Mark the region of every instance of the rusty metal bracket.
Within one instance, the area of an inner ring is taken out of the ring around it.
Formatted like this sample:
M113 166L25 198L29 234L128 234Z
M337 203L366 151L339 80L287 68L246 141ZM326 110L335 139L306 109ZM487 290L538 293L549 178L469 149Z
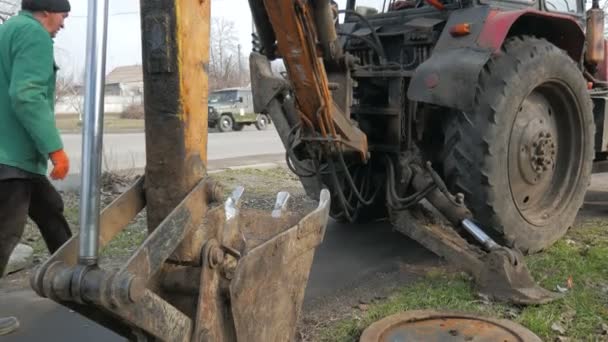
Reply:
M229 311L225 310L225 304L228 299L226 287L222 288L222 279L220 267L224 260L224 254L217 240L213 239L208 241L203 249L202 255L206 256L203 260L203 265L201 271L199 284L200 288L198 303L195 329L193 336L197 341L205 342L220 341L235 341L235 336L234 327L231 323L231 315Z
M193 230L198 228L202 222L208 201L208 189L211 182L205 179L201 181L171 213L161 223L135 252L129 260L120 270L118 274L136 274L146 282L161 269L164 262L169 258L185 237L189 235Z
M130 221L144 208L146 204L144 190L144 178L141 177L124 193L115 200L106 208L102 211L100 221L100 235L99 242L101 248L106 245L127 226ZM76 265L78 260L78 247L79 239L78 234L76 234L54 254L36 269L31 278L31 286L41 296L47 297L51 294L44 292L43 280L49 266L56 262L62 262L70 266Z
M42 296L48 297L62 303L74 303L79 313L84 306L92 304L115 316L123 319L115 325L120 325L126 323L162 340L189 341L193 324L191 319L147 287L147 283L160 271L165 262L185 238L201 225L205 215L208 201L215 199L219 191L216 183L204 178L157 228L152 232L124 266L116 272L111 272L95 267L86 267L77 265L77 237L74 238L65 245L51 258L37 270L32 278L32 286ZM102 213L100 242L102 246L111 241L145 206L143 179L139 179L134 186L116 200Z

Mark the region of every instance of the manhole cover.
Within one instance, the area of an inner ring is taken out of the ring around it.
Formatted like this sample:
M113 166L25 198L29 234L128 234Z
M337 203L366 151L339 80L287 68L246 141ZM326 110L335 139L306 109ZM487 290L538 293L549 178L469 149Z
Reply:
M360 342L391 342L414 341L435 341L439 342L466 341L480 342L484 341L493 342L542 342L540 338L522 326L507 320L493 319L464 314L433 312L435 311L411 311L387 317L373 324L361 335Z

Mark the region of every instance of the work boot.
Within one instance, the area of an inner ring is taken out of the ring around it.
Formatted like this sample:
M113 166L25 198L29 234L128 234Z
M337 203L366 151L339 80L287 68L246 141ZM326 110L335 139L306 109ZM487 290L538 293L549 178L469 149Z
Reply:
M19 327L19 321L14 317L0 317L0 336L6 335L11 333L18 329Z

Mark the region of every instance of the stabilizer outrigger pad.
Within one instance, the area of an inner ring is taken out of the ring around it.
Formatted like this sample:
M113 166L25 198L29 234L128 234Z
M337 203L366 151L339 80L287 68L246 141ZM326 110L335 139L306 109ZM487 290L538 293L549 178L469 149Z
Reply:
M506 301L524 305L543 304L553 301L562 297L564 295L549 291L536 284L529 271L524 261L522 252L502 247L488 253L484 259L484 263L476 276L477 285L482 293L490 294L492 297L502 301Z
M412 183L413 187L419 192L434 185L434 189L428 192L425 199L447 219L452 224L444 224L433 219L415 219L410 211L400 210L391 211L391 220L395 229L405 234L420 243L428 249L471 274L474 278L481 293L485 294L494 299L523 305L548 303L561 297L559 294L548 291L535 283L525 263L522 252L499 245L486 234L472 219L472 215L461 200L449 193L445 185L435 173L428 162L425 169L418 164L411 164L415 174ZM455 227L466 232L477 241L479 245L470 243L457 232Z
M468 242L457 233L452 226L436 223L423 222L415 218L410 212L405 211L393 212L392 221L394 228L420 243L425 247L440 256L472 275L480 292L492 299L521 305L544 304L560 298L560 294L551 292L537 285L532 278L520 252L503 247L488 252Z

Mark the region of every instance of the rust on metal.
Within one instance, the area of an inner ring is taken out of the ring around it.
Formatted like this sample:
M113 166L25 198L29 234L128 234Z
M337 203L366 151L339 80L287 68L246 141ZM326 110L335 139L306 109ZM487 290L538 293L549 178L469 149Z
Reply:
M188 158L197 155L205 165L207 161L207 156L208 108L207 104L208 88L209 44L196 38L210 36L210 7L211 1L191 0L181 1L175 1L176 7L177 37L180 86L181 118L184 122L185 129L184 134L185 154Z
M164 1L142 0L141 5L142 29L142 50L144 78L144 97L146 128L146 197L148 201L148 231L155 229L204 177L206 173L207 126L208 116L206 103L208 84L207 78L208 44L200 41L199 37L208 37L209 31L210 1L191 0L181 1ZM197 239L186 239L183 246L176 251L176 260L192 260L199 257L192 252L195 248L188 243Z
M121 195L102 211L100 218L100 247L102 248L106 245L127 226L146 205L144 190L144 180L142 176L128 190ZM40 295L45 296L42 291L44 274L51 263L60 261L68 265L73 266L77 264L78 258L78 251L79 235L76 234L54 254L35 270L32 276L31 283L34 290Z
M268 17L275 31L278 47L278 51L285 63L288 74L293 86L302 122L311 129L318 129L322 138L328 138L337 141L358 152L362 160L366 160L368 151L367 136L349 122L349 118L335 104L330 93L328 77L322 61L318 56L316 41L318 36L315 30L314 10L310 2L286 0L265 0L264 3ZM331 15L328 11L327 15ZM330 33L329 37L333 37Z
M393 315L374 323L363 332L359 342L409 341L469 341L492 342L496 341L507 342L541 342L540 338L524 327L508 320L479 317L473 315L456 313L444 313L432 311L412 311Z
M216 341L236 341L234 327L229 310L226 310L226 285L222 286L223 281L219 267L212 267L210 260L203 258L203 264L200 275L199 284L200 288L195 325L193 336L193 341L209 342ZM213 239L208 241L203 249L202 256L208 256L217 250L221 250L218 241Z
M518 304L542 304L561 298L558 294L548 291L535 283L523 260L521 253L502 248L487 253L480 248L469 243L456 232L453 227L441 224L416 221L408 211L402 211L393 213L391 220L396 230L405 234L436 254L447 259L473 276L480 291L496 300L512 302ZM513 256L519 261L514 263Z
M111 312L126 320L131 325L139 328L162 341L170 341L183 342L190 341L192 326L192 320L152 291L146 290L144 297L138 303L118 308L108 308Z
M192 296L197 296L199 292L199 286L201 267L165 264L162 271L160 283L163 290L170 291Z
M120 272L129 272L132 274L137 274L147 280L160 270L163 264L186 237L190 235L194 230L200 226L203 216L206 211L207 195L207 183L204 179L193 190L149 236L122 268ZM200 257L200 252L196 254ZM191 259L184 261L193 261ZM199 262L197 257L196 263Z
M230 286L230 297L237 341L288 341L293 339L295 333L296 325L316 247L322 241L329 215L329 206L330 196L328 190L322 190L320 197L320 202L317 209L302 219L299 223L251 249L240 259ZM268 226L256 225L258 233L264 234ZM243 213L243 217L248 217L247 213ZM253 228L248 234L254 234Z

